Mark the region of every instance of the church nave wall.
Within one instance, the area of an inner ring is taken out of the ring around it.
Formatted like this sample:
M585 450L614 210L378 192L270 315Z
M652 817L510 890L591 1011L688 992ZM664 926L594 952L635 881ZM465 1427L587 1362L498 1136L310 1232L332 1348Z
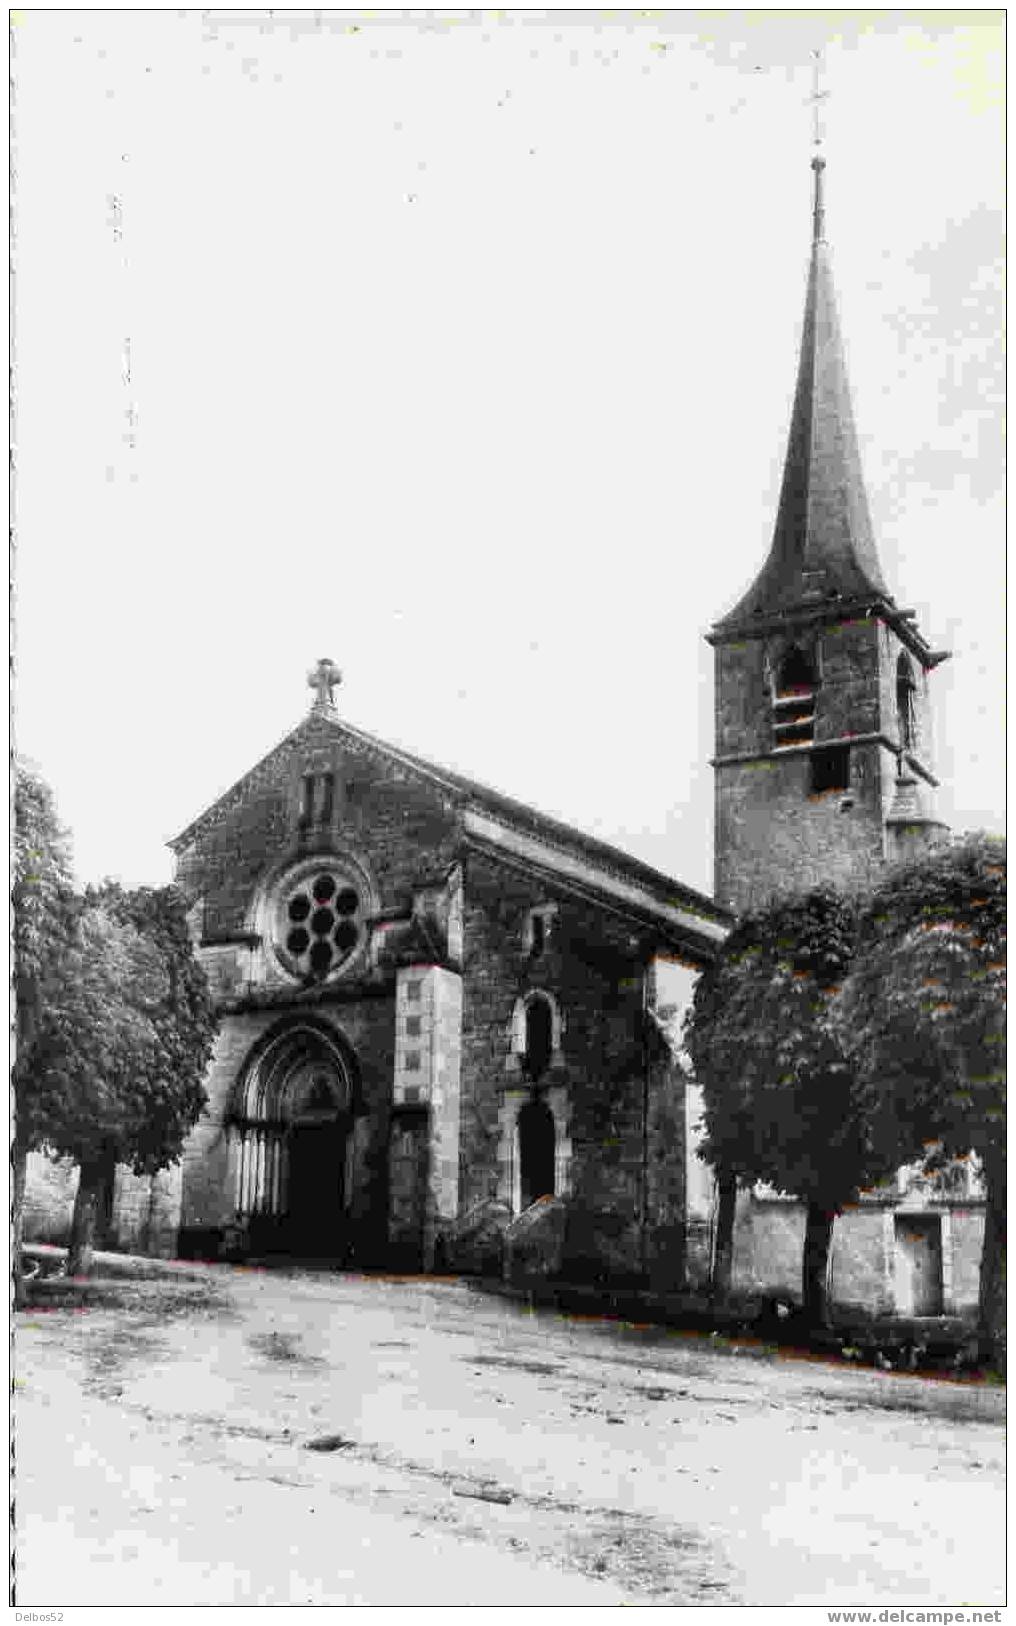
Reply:
M567 1171L559 1164L554 1189L566 1181L568 1204L565 1245L566 1267L574 1273L628 1274L640 1268L640 1221L644 1174L643 1116L647 1099L646 1056L643 1034L643 947L631 926L614 912L578 898L539 876L473 853L466 864L464 958L462 1165L461 1213L493 1200L519 1210L517 1115L532 1097L546 1099L554 1114L559 1147L567 1139ZM518 1042L519 1015L528 998L548 995L559 1023L559 1039L535 1080ZM534 950L529 917L552 909Z

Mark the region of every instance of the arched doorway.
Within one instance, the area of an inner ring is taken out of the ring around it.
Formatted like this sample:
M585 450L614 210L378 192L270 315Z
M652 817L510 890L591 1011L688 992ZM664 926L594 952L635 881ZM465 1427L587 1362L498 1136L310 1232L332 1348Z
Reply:
M545 1101L534 1098L525 1103L519 1111L517 1124L521 1207L527 1208L540 1197L555 1195L555 1168L556 1128L553 1113Z
M352 1069L338 1038L322 1026L298 1022L278 1030L252 1054L237 1086L230 1126L236 1138L235 1179L236 1220L252 1254L283 1254L298 1258L341 1258L349 1243L347 1219L350 1178L350 1135L353 1112Z

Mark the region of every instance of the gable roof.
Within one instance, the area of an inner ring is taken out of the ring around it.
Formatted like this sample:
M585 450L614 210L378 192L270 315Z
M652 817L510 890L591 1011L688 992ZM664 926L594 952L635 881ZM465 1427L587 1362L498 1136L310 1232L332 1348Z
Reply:
M264 758L223 793L216 801L167 844L178 854L219 821L284 760L302 745L347 741L353 748L379 757L440 789L457 810L473 813L472 832L480 844L511 857L512 843L490 838L492 822L522 832L523 842L515 841L514 855L532 860L536 842L548 854L570 855L572 878L578 875L574 860L579 860L603 877L613 877L615 884L604 889L622 901L631 899L633 887L649 895L655 907L673 916L672 925L683 919L686 929L694 923L707 936L721 941L734 917L709 897L646 864L626 852L488 786L389 743L339 718L335 710L316 708Z

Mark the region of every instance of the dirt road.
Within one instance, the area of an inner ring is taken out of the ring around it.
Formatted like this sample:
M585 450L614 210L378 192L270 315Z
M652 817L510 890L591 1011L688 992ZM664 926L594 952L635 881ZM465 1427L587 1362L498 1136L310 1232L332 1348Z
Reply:
M210 1268L200 1281L131 1286L127 1306L23 1313L19 1318L16 1390L17 1604L412 1603L446 1604L775 1603L991 1605L1003 1602L1002 1394L998 1390L777 1358L752 1347L721 1349L702 1339L531 1312L452 1282L414 1282Z

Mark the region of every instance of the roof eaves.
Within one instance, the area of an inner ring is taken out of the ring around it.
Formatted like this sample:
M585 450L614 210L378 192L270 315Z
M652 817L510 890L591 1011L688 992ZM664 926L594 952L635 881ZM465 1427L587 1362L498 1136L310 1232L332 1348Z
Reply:
M716 947L726 938L734 917L729 912L702 895L694 894L654 871L645 871L655 879L651 888L634 866L625 873L618 874L581 856L470 809L464 820L466 837L502 858L554 874L573 886L609 898L629 911L633 909L661 924L665 924L671 933L686 939L705 939Z

